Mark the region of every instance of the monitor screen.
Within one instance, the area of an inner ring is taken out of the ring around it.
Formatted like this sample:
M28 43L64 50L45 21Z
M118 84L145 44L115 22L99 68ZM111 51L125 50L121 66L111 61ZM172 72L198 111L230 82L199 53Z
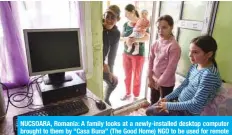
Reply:
M77 28L69 28L67 29L24 29L24 33L25 41L27 56L29 71L30 75L39 75L57 73L82 69L81 49L79 29Z

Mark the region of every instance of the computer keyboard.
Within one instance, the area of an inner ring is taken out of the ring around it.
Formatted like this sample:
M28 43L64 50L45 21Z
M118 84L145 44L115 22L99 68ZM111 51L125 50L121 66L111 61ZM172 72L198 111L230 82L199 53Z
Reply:
M13 117L13 126L15 134L17 134L17 117L20 116L75 116L84 114L88 112L89 110L89 109L81 99L79 99L72 101L68 101L61 103L53 105L46 106L34 111L29 112L19 115Z

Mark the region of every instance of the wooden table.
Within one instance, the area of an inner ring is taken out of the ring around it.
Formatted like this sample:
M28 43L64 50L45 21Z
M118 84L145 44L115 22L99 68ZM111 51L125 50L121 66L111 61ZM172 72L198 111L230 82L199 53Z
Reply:
M0 135L14 135L13 126L13 116L25 113L33 110L29 108L24 108L22 109L14 107L10 105L8 111L8 112L5 118L1 121L0 122ZM94 116L111 115L112 109L107 103L107 108L104 110L99 110L96 106L95 102L93 99L99 99L96 95L94 95L91 91L87 90L87 94L85 96L77 97L77 98L81 98L84 102L89 108L89 112L85 114L81 115L84 116ZM40 105L42 105L42 102L40 97L37 91L35 90L33 90L37 92L35 92L33 98L33 104ZM18 91L18 89L13 89L15 90L10 90L11 92L16 91ZM70 100L74 100L75 98L71 98L73 99L67 99ZM27 101L23 101L23 102L19 104L22 104ZM86 98L88 97L92 97L90 98ZM8 99L4 100L7 101L7 100ZM4 94L6 94L5 92ZM60 102L62 102L61 100Z

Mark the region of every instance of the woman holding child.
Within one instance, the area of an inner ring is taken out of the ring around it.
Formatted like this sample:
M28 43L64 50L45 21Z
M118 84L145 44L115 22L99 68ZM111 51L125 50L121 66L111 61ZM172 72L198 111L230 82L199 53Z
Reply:
M149 33L146 31L141 38L136 38L131 36L132 32L133 34L133 29L137 22L140 18L139 17L138 11L136 10L134 5L130 4L128 4L125 8L125 15L128 20L129 21L125 23L123 27L122 37L125 42L124 47L123 60L123 64L125 75L125 77L126 93L121 99L121 100L125 100L131 97L131 82L133 81L132 92L133 90L134 99L136 99L139 97L140 93L141 75L144 62L144 58L145 44L144 42L149 40ZM135 44L138 43L138 50L136 50L139 53L132 53L135 51ZM131 45L132 43L132 47L128 52L128 47L129 43ZM132 78L132 72L133 74L133 80Z

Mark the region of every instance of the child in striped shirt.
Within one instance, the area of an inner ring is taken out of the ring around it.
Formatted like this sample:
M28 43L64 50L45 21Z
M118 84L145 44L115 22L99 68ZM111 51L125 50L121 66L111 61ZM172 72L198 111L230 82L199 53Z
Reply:
M146 112L147 115L199 115L203 109L207 104L210 101L215 97L217 89L219 89L222 83L220 77L215 58L217 48L217 44L213 37L209 36L200 36L195 38L191 41L189 54L190 60L193 65L191 66L186 78L182 84L175 90L171 93L160 100L155 104L154 104L147 109ZM177 101L173 102L171 101L177 98Z

